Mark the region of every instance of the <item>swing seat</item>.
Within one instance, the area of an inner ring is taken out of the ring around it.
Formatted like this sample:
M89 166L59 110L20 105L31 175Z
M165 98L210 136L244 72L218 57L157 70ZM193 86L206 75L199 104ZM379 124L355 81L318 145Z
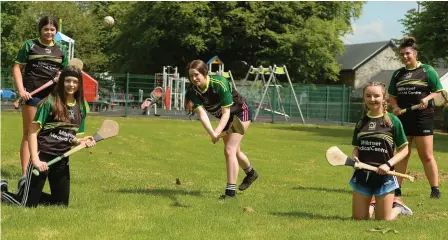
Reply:
M150 107L154 104L162 97L163 93L163 89L160 87L156 87L151 93L149 98L146 98L141 105L141 109L144 110Z
M143 103L141 105L141 109L144 110L151 105L152 101L153 102L151 98L146 98L148 99L145 99Z

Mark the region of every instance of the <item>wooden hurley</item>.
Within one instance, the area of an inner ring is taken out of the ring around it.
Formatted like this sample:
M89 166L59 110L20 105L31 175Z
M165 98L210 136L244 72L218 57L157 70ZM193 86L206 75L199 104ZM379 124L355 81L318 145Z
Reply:
M243 135L245 134L245 129L240 119L236 116L235 117L234 115L233 120L228 130L224 132L223 132L217 137L220 138L221 138L232 133L237 133Z
M59 78L61 72L59 71L53 79L47 82L43 85L31 92L30 95L32 96L38 93L52 85L58 82ZM74 58L70 60L69 65L71 65L80 68L82 71L83 67L83 61L77 58ZM20 98L16 100L13 104L14 108L17 109L19 108L22 103L23 100L20 96Z
M373 171L377 172L378 168L361 162L357 162L352 159L342 152L338 147L334 146L328 149L326 153L326 158L329 163L333 166L350 166L359 169L363 169ZM400 173L393 171L387 171L386 174L404 178L408 179L410 182L414 182L414 177L409 175Z
M110 120L105 120L100 128L93 137L96 142L98 142L118 135L119 130L119 126L117 122ZM85 143L81 143L81 144L75 147L61 155L47 162L47 165L50 166L55 163L66 157L67 157L77 152L82 149L86 148L86 144ZM39 176L39 171L36 169L34 169L33 172L34 175Z

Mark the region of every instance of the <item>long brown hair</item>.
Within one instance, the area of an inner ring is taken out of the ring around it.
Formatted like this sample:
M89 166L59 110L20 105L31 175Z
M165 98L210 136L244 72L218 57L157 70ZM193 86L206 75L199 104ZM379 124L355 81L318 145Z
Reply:
M384 124L388 127L390 127L392 126L392 122L387 112L387 108L388 104L387 101L387 97L386 93L385 84L381 82L377 82L369 81L371 82L367 82L363 89L363 98L367 88L371 86L381 86L383 95L383 119ZM366 116L368 111L369 111L368 107L366 103L364 103L364 116Z
M86 108L84 105L84 97L83 86L82 71L78 68L74 66L68 66L62 70L57 84L53 91L49 96L51 96L53 100L51 103L51 111L55 120L60 121L66 122L70 122L66 101L67 101L67 97L65 93L65 89L64 84L65 78L70 76L78 78L78 90L75 92L74 97L77 103L78 111L79 115L75 115L75 120L80 121L82 117L81 115L82 113L84 117L86 113Z
M192 61L187 64L186 69L187 74L190 84L190 85L186 90L184 105L184 108L187 113L190 117L194 115L193 107L193 103L189 95L191 94L195 94L194 91L194 86L191 81L189 71L190 69L194 69L196 70L205 77L207 77L208 73L208 68L206 64L201 60L197 59Z
M206 64L201 60L194 60L187 64L187 65L186 69L188 77L188 78L191 84L190 74L189 76L189 71L190 69L194 69L198 71L200 73L205 77L207 77L208 73L208 68Z

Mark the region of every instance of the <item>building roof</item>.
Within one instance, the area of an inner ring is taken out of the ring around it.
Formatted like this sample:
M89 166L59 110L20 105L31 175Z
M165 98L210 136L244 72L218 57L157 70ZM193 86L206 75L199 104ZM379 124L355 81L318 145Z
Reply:
M344 45L344 52L341 56L337 56L336 59L341 66L341 70L355 70L384 49L389 46L396 47L396 45L391 41L383 41L381 42L376 42L356 44L352 44Z
M217 56L215 56L211 58L207 63L208 64L221 64L223 63L221 59Z
M64 34L60 32L57 32L54 38L54 40L59 42L60 41L64 41L69 43L72 42L70 43L75 43L75 41L69 37Z

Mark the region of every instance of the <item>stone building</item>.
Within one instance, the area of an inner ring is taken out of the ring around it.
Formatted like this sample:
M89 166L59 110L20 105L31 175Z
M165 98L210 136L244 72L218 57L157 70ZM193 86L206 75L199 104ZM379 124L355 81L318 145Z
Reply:
M403 66L395 53L397 46L391 41L384 41L382 42L378 42L344 45L345 50L344 53L336 58L339 63L341 64L340 79L338 83L353 87L354 90L360 87L374 76L384 70L395 70Z

